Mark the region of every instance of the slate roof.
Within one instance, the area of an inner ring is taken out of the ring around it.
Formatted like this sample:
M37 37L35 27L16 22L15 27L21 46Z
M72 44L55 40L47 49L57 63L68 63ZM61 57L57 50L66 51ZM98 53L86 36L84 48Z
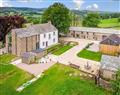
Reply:
M44 49L40 49L42 48L35 50L30 51L34 53L39 53L44 51Z
M115 34L113 34L111 35L99 43L102 44L115 45L120 45L120 37Z
M120 57L112 56L106 55L102 55L101 64L101 69L103 69L111 71L117 71L120 67Z
M71 27L68 29L73 31L80 32L90 32L94 33L92 32L97 33L103 33L112 34L116 34L120 35L120 30L111 29L101 28L95 28L81 27Z
M36 54L32 52L26 52L22 54L23 59L24 58L28 58L36 56Z
M57 31L57 29L50 23L46 23L44 24L40 24L32 25L26 28L13 29L13 30L11 31L16 32L17 36L21 38L23 37L27 37L39 34L43 34L44 33Z

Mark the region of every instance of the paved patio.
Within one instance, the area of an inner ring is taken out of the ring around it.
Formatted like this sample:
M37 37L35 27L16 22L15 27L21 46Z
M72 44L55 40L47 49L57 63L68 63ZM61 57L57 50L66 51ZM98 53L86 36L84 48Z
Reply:
M93 52L98 52L99 50L99 43L94 43L86 50L95 51Z
M34 75L35 76L41 75L42 73L43 72L49 68L56 63L56 62L52 60L48 62L44 63L32 64L30 64L22 63L22 60L20 59L18 60L17 60L11 63L11 64L15 65L19 68L23 69L23 70L28 72ZM53 58L52 57L52 59L53 59Z

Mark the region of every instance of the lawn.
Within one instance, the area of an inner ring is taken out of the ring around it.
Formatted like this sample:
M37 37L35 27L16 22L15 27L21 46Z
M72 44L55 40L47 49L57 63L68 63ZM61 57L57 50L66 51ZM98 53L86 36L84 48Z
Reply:
M65 45L61 47L57 50L52 53L55 55L61 55L62 54L73 47L74 46L67 45Z
M33 78L33 76L24 71L23 71L20 69L10 64L9 65L10 61L16 56L9 55L11 54L7 54L5 55L1 55L0 58L0 95L17 95L16 88L28 80L31 80L29 79Z
M109 28L120 29L120 23L118 23L118 19L116 18L110 18L112 19L107 19L101 20L101 22L98 26L102 28Z
M61 55L62 54L73 47L73 45L66 45L58 44L53 46L49 48L48 47L48 52L49 52L55 55Z
M111 95L110 92L107 91L102 88L99 87L94 84L94 81L86 78L83 78L79 76L80 72L81 71L79 71L68 66L67 66L60 64L56 64L50 68L46 71L45 72L43 76L31 85L24 89L19 95ZM71 76L69 75L72 74Z
M101 59L101 53L97 52L90 51L85 49L84 49L78 53L77 56L88 59L92 60L97 61L99 62Z

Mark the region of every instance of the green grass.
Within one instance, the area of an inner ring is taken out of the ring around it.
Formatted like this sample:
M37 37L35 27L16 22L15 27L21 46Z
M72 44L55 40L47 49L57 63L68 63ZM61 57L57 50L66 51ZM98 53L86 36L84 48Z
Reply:
M52 52L57 50L61 47L63 46L61 44L57 44L55 45L54 45L48 48L47 51L48 53L52 53Z
M83 78L79 76L80 72L80 71L74 69L64 65L60 64L56 64L50 68L46 71L45 70L45 75L43 77L39 79L31 85L24 89L19 95L111 95L110 92L107 91L95 85L93 80L87 79L88 78ZM72 76L68 76L71 74L72 72Z
M95 52L84 49L85 50L80 51L77 55L77 56L88 59L92 60L97 61L99 62L101 59L101 53L97 52Z
M67 45L63 45L65 46L61 47L57 50L52 53L55 55L61 55L62 54L73 47L74 46Z
M120 23L118 23L118 18L110 18L112 19L107 19L101 20L101 22L98 26L102 28L109 28L120 29Z
M75 45L66 45L58 44L56 45L55 45L47 49L48 52L53 54L56 55L61 55L62 54L73 47Z
M20 69L8 63L10 63L10 62L15 56L8 54L4 55L1 55L0 58L0 95L15 95L17 94L16 89L18 87L28 80L31 80L29 79L33 78L33 76L24 71L23 71Z

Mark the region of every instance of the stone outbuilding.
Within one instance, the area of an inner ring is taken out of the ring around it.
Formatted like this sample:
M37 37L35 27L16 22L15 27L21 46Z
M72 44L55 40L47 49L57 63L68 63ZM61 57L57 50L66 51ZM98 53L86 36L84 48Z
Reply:
M36 58L39 59L42 57L45 57L43 56L47 55L47 50L45 49L40 49L36 50L30 51L35 54L36 54Z
M33 63L37 63L38 60L43 57L47 54L47 50L41 49L37 49L39 50L34 50L30 52L27 52L23 53L22 58L22 63L33 64Z
M107 79L115 79L116 75L116 71L120 68L120 57L112 56L106 55L102 55L101 63L100 74L101 77Z
M119 36L120 38L120 30L111 29L101 28L94 28L88 27L90 28L86 27L70 27L69 30L68 36L76 38L85 39L90 40L101 41L105 39L112 34L115 34Z
M31 52L26 52L24 53L23 53L21 57L22 59L22 63L31 64L36 63L36 57L37 55L35 53Z

